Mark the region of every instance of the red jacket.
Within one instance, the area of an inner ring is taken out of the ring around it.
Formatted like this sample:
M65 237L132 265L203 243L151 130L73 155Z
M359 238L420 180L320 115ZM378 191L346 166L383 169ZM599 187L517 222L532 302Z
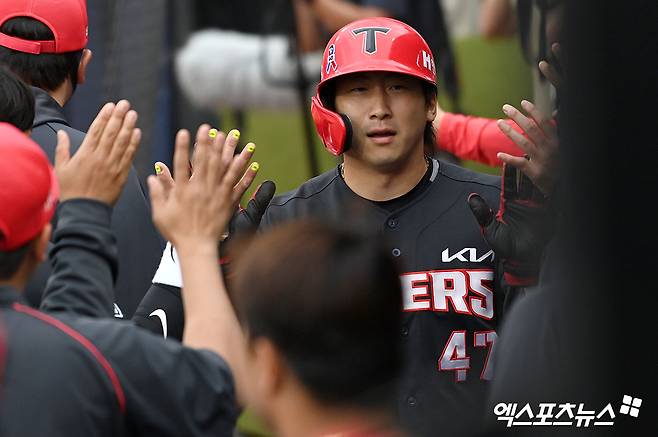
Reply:
M497 120L493 119L449 113L445 113L442 117L437 137L437 148L451 153L462 159L476 161L491 166L501 166L502 162L496 156L499 151L516 156L523 156L524 152L497 127ZM520 128L512 120L505 120L513 129L523 134Z

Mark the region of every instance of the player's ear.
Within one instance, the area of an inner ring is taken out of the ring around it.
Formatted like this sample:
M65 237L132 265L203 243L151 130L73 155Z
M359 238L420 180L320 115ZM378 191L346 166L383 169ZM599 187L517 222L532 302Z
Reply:
M433 122L436 117L438 108L437 107L437 97L436 92L432 89L425 89L426 111L426 120L429 122Z
M77 84L83 84L86 80L86 74L88 65L91 60L93 55L91 50L84 48L81 59L79 65L77 73Z

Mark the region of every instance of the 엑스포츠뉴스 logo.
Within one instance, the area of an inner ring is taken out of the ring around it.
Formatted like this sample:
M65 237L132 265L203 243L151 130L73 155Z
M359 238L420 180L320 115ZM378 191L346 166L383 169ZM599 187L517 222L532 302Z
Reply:
M584 403L560 403L542 402L534 406L529 403L524 404L500 402L494 406L493 411L499 421L507 421L506 427L521 426L572 426L585 428L603 426L613 426L616 415L612 403L607 403L600 411L587 409ZM629 395L624 395L618 413L638 418L642 399L633 397Z

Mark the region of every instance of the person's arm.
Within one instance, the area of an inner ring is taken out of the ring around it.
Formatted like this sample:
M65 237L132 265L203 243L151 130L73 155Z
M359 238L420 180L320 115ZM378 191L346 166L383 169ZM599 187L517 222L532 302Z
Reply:
M480 5L479 26L481 36L486 39L513 35L516 30L516 25L517 21L515 15L515 11L513 6L511 0L481 0Z
M177 252L171 244L167 243L151 286L140 303L132 319L135 324L154 333L162 335L166 338L182 341L184 322L183 303L181 297L181 288L183 284ZM275 193L276 187L273 181L264 181L255 192L247 204L246 208L239 207L233 216L228 226L229 231L228 236L220 246L220 254L237 237L253 234L259 226L266 209ZM173 184L169 170L163 163L158 163L160 170L158 177L167 185ZM230 268L230 263L226 256L222 256L220 260L222 264L222 271L225 279Z
M58 132L58 142L55 159L55 170L60 188L60 200L58 224L54 236L54 246L51 253L52 273L43 295L40 309L49 312L67 312L90 317L113 317L114 286L117 270L117 256L116 243L110 231L111 206L117 201L128 176L132 160L141 140L141 131L135 128L137 116L126 100L116 104L108 104L103 107L92 124L82 144L74 156L70 156L70 140L64 131Z
M228 296L218 261L218 242L225 231L242 195L254 180L258 167L257 163L246 169L255 147L245 147L241 153L234 157L237 138L220 134L213 140L208 136L209 126L203 125L198 130L196 139L194 175L190 178L189 157L189 133L183 130L177 134L174 157L174 185L154 175L149 176L148 183L150 189L154 224L176 249L178 253L184 286L182 293L185 319L183 343L187 346L199 349L208 349L218 354L226 361L233 372L239 397L243 385L244 337Z
M53 237L53 246L49 255L52 265L52 271L40 307L43 312L71 312L81 316L98 317L113 317L113 292L118 266L118 253L116 241L110 229L111 209L109 205L89 199L72 199L61 203L58 207L59 222Z
M305 0L294 0L293 5L295 16L298 48L303 53L320 50L323 48L324 42L322 38L316 22L316 18L313 11L310 6L309 2Z
M125 322L108 320L102 321L85 318L77 318L70 323L104 354L115 369L126 400L127 419L132 435L157 436L203 436L232 437L240 410L236 400L234 377L226 361L213 351L192 349L173 341L164 341Z
M502 166L502 161L497 157L499 152L514 156L523 156L523 151L498 127L497 120L493 119L458 114L446 112L441 112L437 117L434 124L437 134L437 148L449 152L462 159L476 161L491 166ZM518 132L522 132L520 128L509 119L505 123Z
M365 18L381 16L392 17L397 15L395 10L376 5L369 5L361 6L345 0L306 0L311 6L313 11L321 22L330 32L334 32L349 23L353 21ZM399 0L398 3L404 3Z
M148 290L144 297L137 308L132 318L133 323L141 328L168 339L172 339L181 342L183 338L184 322L184 316L183 303L181 293L181 288L177 286L154 282ZM177 265L175 270L179 270Z

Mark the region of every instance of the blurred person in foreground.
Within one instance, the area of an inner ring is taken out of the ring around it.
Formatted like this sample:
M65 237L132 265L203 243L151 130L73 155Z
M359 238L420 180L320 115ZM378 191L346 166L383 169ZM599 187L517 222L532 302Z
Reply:
M163 341L127 322L98 317L113 302L117 265L117 247L109 226L112 209L125 185L142 134L135 126L137 115L126 101L104 105L76 154L71 156L71 144L65 131L59 131L54 172L42 150L18 129L0 123L0 167L0 309L8 344L0 424L1 435L56 435L77 436L100 435L233 435L242 383L241 373L242 334L227 296L217 264L217 242L238 200L256 176L253 167L245 171L252 154L248 150L234 157L235 147L220 140L210 142L207 125L199 128L196 153L201 161L193 181L189 181L188 166L189 134L184 130L177 135L175 157L176 187L166 186L151 178L150 183L155 221L161 231L179 248L186 284L184 296L187 321L182 345ZM40 312L25 305L22 293L38 265L44 260L52 228L50 221L57 207L59 217L51 252L53 271L43 295Z
M623 4L583 0L576 2L564 2L564 79L561 89L560 129L562 175L555 191L561 212L556 234L547 251L537 293L524 300L508 315L494 360L496 378L492 386L489 409L489 435L539 435L568 435L579 436L656 435L656 422L651 409L656 403L654 336L655 305L649 303L653 288L647 285L656 267L655 215L650 212L658 180L656 169L655 99L646 97L658 95L654 54L658 47L658 34L653 31L658 15L658 3L651 0L637 0ZM545 422L565 422L571 426L519 426L509 429L498 415L510 403L529 405L535 415L544 403ZM623 401L626 396L642 407L632 416ZM577 424L578 416L594 418L583 426ZM564 413L565 404L573 406L572 414ZM597 421L613 423L607 426L594 425ZM604 409L610 403L612 411Z
M396 422L396 387L402 367L401 343L401 293L397 266L386 245L380 237L317 221L296 221L276 227L260 235L236 257L234 277L230 284L231 297L246 336L245 387L247 404L269 425L275 434L283 437L322 436L403 436Z

